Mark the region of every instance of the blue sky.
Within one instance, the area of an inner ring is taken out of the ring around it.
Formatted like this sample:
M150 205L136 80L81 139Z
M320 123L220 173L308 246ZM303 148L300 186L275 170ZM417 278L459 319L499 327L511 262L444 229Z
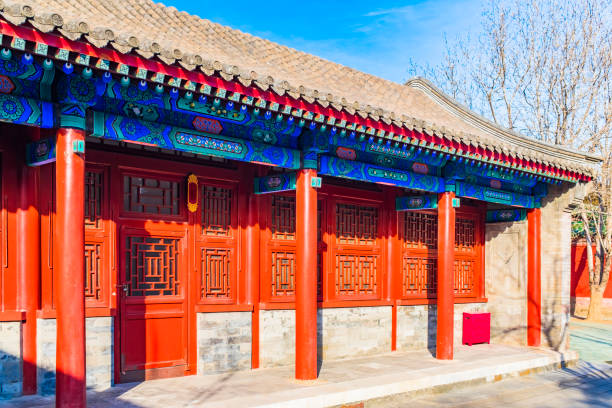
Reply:
M196 1L182 0L163 0L164 4L237 29L397 82L404 82L408 77L407 68L410 59L424 63L435 64L441 59L445 32L449 39L478 28L484 0L443 0L399 1L386 0L318 1L269 1L262 3L238 0L224 2L205 0Z

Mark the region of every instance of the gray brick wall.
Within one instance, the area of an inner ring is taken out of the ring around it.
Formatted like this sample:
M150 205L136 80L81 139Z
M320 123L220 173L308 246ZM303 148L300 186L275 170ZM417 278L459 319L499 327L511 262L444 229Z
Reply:
M198 374L212 374L240 370L251 369L251 312L224 312L222 313L197 313L197 320Z
M485 293L488 299L488 308L491 313L491 328L492 342L516 345L526 345L527 309L527 221L511 223L500 223L486 224L485 235Z
M318 335L319 359L328 360L378 354L390 351L391 331L391 308L387 306L375 307L331 308L318 310ZM294 364L295 354L295 310L261 310L260 315L260 367L286 366Z
M355 357L384 353L391 351L391 306L386 306L373 307L327 308L318 310L318 330L319 358L326 360Z
M90 317L85 319L86 337L86 384L89 389L101 390L110 387L113 381L113 317ZM55 390L56 344L56 319L39 319L37 328L38 392L44 395L54 394Z
M398 306L397 316L397 351L411 351L428 349L431 351L435 350L436 338L436 325L437 309L436 305L419 305L415 306ZM456 304L454 308L454 345L461 345L462 337L463 312L473 313L489 311L487 303L468 303L466 304Z
M0 399L13 397L21 394L22 386L21 353L21 322L0 322Z
M295 352L295 310L260 310L260 367L267 367L291 365L294 364Z

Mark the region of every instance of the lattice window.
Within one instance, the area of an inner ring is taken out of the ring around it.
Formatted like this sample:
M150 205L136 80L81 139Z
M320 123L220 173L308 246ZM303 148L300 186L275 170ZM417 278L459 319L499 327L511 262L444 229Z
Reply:
M101 212L102 212L101 208L103 200L102 193L103 195L103 173L100 171L86 171L85 176L85 183L84 196L85 206L84 210L85 216L85 228L99 228L102 216Z
M129 212L144 213L164 215L178 215L180 211L179 208L179 183L175 181L161 180L161 179L130 176L125 175L124 178L124 210Z
M203 248L201 255L201 269L202 273L201 280L201 300L214 299L231 298L231 269L232 255L230 249L225 249Z
M378 208L345 204L336 204L336 234L339 244L369 245L374 245L377 236L378 218Z
M418 249L437 249L437 215L410 211L400 213L400 221L401 235L403 239L403 244L405 248Z
M228 236L231 234L233 193L231 189L211 186L202 186L202 233L206 235L221 236Z
M85 267L84 273L85 273L84 279L85 283L84 286L85 298L97 301L101 299L101 284L100 280L101 270L102 245L99 243L85 243L84 249Z
M271 225L272 239L283 240L295 240L296 222L296 204L295 197L278 195L274 195L271 200Z
M402 283L403 294L409 296L435 295L437 286L437 258L404 257Z
M343 295L375 294L377 290L377 271L378 255L336 255L336 269L335 273L336 289L336 294Z
M272 296L291 296L295 294L295 253L286 251L272 251L272 281L271 286L272 292Z
M126 240L126 280L129 296L171 296L180 295L180 280L178 275L179 245L180 240L175 238L165 238L134 236L128 236Z
M473 251L475 246L475 223L473 220L465 219L456 219L455 232L455 249L459 251Z
M474 281L475 265L475 261L467 259L456 259L454 262L454 290L455 294L472 294L474 289Z

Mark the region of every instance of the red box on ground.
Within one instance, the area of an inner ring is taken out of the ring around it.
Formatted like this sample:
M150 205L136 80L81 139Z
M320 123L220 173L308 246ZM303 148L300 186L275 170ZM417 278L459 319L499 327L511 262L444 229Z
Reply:
M471 346L472 344L485 343L490 343L490 313L467 313L463 312L463 332L462 343Z

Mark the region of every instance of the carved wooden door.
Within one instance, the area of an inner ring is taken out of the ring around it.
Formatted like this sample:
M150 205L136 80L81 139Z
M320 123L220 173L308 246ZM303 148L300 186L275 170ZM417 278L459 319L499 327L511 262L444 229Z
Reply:
M123 197L118 242L120 255L118 276L120 304L120 381L125 382L184 375L188 369L188 278L187 267L189 263L187 214L181 204L184 186L180 179L137 175L124 175L121 180L123 184Z

